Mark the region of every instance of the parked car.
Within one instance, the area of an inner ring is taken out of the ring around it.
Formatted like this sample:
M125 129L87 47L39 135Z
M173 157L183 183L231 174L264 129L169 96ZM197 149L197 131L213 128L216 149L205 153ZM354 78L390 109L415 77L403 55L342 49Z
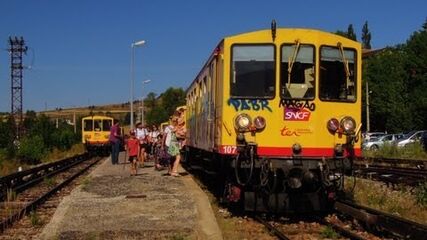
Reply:
M375 139L375 140L380 137L386 135L386 133L382 132L367 132L369 133L364 133L363 136L363 142L371 141L371 140Z
M423 130L419 131L412 131L406 134L405 135L404 137L397 142L397 146L400 147L406 147L417 142L421 143L421 139L422 139L424 133L427 132L426 130Z
M371 150L375 151L378 150L386 144L393 144L399 140L402 136L402 134L388 134L376 138L372 138L368 141L364 142L362 145L362 149L367 150Z
M424 131L424 132L421 138L421 142L425 151L427 151L427 131Z

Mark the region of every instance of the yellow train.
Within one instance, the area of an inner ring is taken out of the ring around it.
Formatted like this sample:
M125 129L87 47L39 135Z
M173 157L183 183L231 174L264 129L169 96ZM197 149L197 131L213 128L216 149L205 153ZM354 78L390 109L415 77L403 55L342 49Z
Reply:
M104 155L108 154L110 150L110 144L109 139L110 129L113 124L113 118L106 116L98 116L93 116L82 117L82 143L86 146L87 151L94 152Z
M352 160L361 154L359 137L361 126L361 43L330 33L311 29L287 28L276 28L272 23L272 28L225 37L216 47L195 79L186 91L187 113L187 140L184 159L192 168L202 170L207 174L214 176L221 184L222 199L231 202L242 202L247 210L286 212L299 211L321 211L326 209L343 190L343 176L345 171L352 171Z

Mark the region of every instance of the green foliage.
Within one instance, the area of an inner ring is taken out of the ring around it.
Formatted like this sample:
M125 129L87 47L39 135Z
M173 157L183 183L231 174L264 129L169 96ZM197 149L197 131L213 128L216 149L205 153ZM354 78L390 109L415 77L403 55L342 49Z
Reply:
M370 45L371 38L371 34L368 28L368 23L366 20L365 22L362 29L362 47L365 49L371 49L371 43Z
M352 24L349 24L347 31L347 35L349 39L351 39L355 41L357 41L357 37L354 31L353 26Z
M30 213L30 217L31 225L35 227L41 226L42 224L42 222L39 216L36 211L31 211Z
M149 93L147 97L144 101L144 104L147 108L145 115L145 121L150 125L154 124L157 125L168 120L169 118L174 112L178 106L185 105L185 91L181 88L168 88L157 100L154 93Z
M339 236L339 234L335 232L335 231L332 227L328 226L327 226L323 228L321 232L321 236L324 238L331 239L337 239Z
M13 142L15 134L15 123L12 117L10 116L9 115L6 122L0 121L0 149L6 149L6 152L8 156L9 156L13 155L14 151L14 147Z
M418 143L414 143L416 144L411 144L403 148L398 148L397 146L390 144L386 144L377 151L365 150L363 152L363 156L367 157L390 158L397 158L420 159L427 159L427 152L425 152L422 145Z
M17 157L19 157L22 162L30 164L34 164L39 163L41 159L45 156L46 152L46 148L43 142L43 138L39 135L35 135L33 136L24 137L21 141L19 145L19 147L17 151Z
M370 119L371 131L378 131L399 132L420 129L427 129L427 90L427 31L424 27L422 30L413 33L405 44L387 48L363 61L364 81L369 81L369 88L372 92L370 95Z
M52 187L55 186L56 182L55 179L49 177L45 177L43 180L43 181L48 187Z
M427 207L427 181L426 181L418 185L415 192L416 196L416 199L418 204L424 207Z
M348 38L352 40L357 41L357 38L353 28L353 25L351 24L349 24L347 31L343 31L339 30L336 31L335 34Z

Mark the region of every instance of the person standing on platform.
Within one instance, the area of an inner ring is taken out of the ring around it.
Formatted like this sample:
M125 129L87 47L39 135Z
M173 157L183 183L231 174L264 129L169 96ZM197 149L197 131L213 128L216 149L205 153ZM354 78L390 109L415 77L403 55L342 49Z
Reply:
M136 138L139 140L140 144L140 158L139 156L140 163L140 167L144 167L145 158L146 152L147 147L148 149L148 132L146 128L144 127L143 127L142 123L138 122L137 124L136 122Z
M121 137L121 132L119 120L115 119L114 121L114 125L111 127L110 131L109 140L112 148L111 155L111 160L113 165L118 164L118 158L120 149Z
M164 143L164 147L166 147L167 151L167 152L171 157L171 161L169 167L169 172L168 170L169 175L176 177L180 176L178 172L178 168L180 161L180 154L179 145L178 141L176 137L176 131L178 122L178 118L174 116L172 119L172 124L167 127L166 127L163 141Z
M137 162L139 158L140 152L140 146L139 141L136 137L136 134L134 130L133 129L130 133L130 137L127 141L126 146L127 155L129 156L129 159L128 159L131 164L130 169L130 176L137 175Z

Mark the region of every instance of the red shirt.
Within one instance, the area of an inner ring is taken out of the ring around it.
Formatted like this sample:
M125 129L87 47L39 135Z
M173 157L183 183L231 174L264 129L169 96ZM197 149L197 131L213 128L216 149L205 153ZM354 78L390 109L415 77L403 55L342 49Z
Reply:
M129 152L129 156L136 156L138 155L138 151L139 143L138 139L134 138L129 138L127 142L127 147Z

